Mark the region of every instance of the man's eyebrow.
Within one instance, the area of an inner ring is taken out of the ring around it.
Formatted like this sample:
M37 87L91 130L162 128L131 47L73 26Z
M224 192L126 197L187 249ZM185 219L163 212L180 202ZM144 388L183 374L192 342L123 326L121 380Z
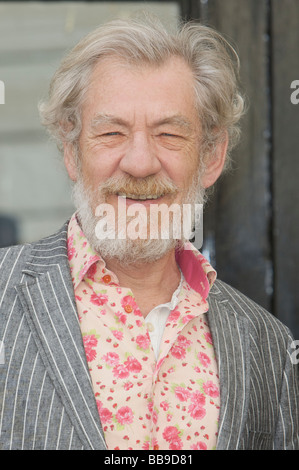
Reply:
M118 117L112 115L104 114L98 114L92 119L91 123L91 127L94 128L100 125L113 124L117 124L123 126L128 126L128 123L124 120Z
M157 127L165 125L172 125L179 128L183 129L189 132L194 128L194 124L182 115L173 115L164 118L153 123L152 127Z
M172 125L179 128L183 129L186 131L191 132L194 128L194 124L182 115L178 114L179 115L175 115L167 116L158 120L152 122L149 126L153 128L165 125ZM116 124L121 126L125 126L129 127L129 123L123 119L114 115L104 114L99 113L93 118L91 122L91 127L94 128L100 125Z

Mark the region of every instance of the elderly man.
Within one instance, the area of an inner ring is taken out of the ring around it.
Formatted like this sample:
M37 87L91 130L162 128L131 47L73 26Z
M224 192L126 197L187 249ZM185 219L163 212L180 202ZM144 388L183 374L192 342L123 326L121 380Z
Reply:
M199 24L185 24L178 33L168 33L157 20L148 17L107 24L88 35L65 58L53 78L48 99L41 107L42 119L63 152L66 169L74 185L74 195L77 211L58 233L36 243L4 249L0 253L0 289L1 339L5 349L5 359L1 365L0 449L141 449L146 450L247 449L298 449L298 376L291 359L293 339L287 328L256 304L216 278L214 269L184 236L175 236L175 229L165 234L165 217L156 220L154 227L160 236L154 238L149 230L153 208L203 204L206 189L212 186L222 172L238 133L237 124L245 106L237 87L238 58L229 44L216 32ZM136 206L145 221L145 236L134 237L123 231L121 236L110 236L124 212L123 228L129 228ZM107 224L108 237L98 227L102 207L113 209L114 219ZM176 228L184 226L184 218L168 211L169 219Z

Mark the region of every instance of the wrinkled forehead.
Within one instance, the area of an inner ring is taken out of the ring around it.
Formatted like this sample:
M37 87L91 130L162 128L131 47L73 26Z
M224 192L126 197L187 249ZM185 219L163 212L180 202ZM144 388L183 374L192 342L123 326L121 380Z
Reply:
M143 105L145 110L151 110L158 115L153 117L153 119L166 122L169 117L173 117L172 122L187 128L193 120L198 126L198 118L195 89L195 81L192 71L182 58L173 56L163 63L148 63L142 64L128 61L116 56L100 59L94 66L86 90L84 106L92 120L92 125L107 122L112 119L123 118L132 110L132 106L141 110ZM119 114L122 109L123 115Z

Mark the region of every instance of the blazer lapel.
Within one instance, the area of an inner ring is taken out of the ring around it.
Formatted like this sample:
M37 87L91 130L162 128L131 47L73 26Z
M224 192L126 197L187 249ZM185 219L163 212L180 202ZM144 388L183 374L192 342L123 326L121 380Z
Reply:
M32 257L24 269L25 279L21 285L16 286L25 314L46 367L52 379L57 391L74 426L83 442L84 447L88 449L105 449L106 447L89 374L76 307L72 282L68 264L66 242L66 226L64 229L55 236L35 245Z
M247 416L249 396L248 392L250 379L249 370L250 361L249 356L249 340L247 319L238 315L234 305L229 302L221 289L221 284L216 282L211 290L209 297L209 310L208 317L219 369L220 389L220 408L219 429L217 450L233 449L237 449L240 443Z

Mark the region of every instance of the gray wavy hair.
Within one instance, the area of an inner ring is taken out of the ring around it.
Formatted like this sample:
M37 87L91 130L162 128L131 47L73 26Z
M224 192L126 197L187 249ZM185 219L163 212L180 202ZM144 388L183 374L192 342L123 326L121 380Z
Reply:
M81 110L84 96L89 84L89 79L94 67L102 58L117 57L134 65L148 64L155 66L163 65L171 56L179 56L188 64L194 75L196 105L203 130L202 143L204 147L211 149L227 131L229 138L229 151L237 144L240 131L238 123L244 111L244 99L240 93L238 84L239 72L239 59L235 50L220 33L209 27L195 22L182 23L176 31L171 32L155 17L144 13L126 20L116 20L99 27L80 41L65 57L51 80L48 98L39 104L39 109L42 123L57 143L58 147L62 152L64 142L70 142L77 148L81 130Z

